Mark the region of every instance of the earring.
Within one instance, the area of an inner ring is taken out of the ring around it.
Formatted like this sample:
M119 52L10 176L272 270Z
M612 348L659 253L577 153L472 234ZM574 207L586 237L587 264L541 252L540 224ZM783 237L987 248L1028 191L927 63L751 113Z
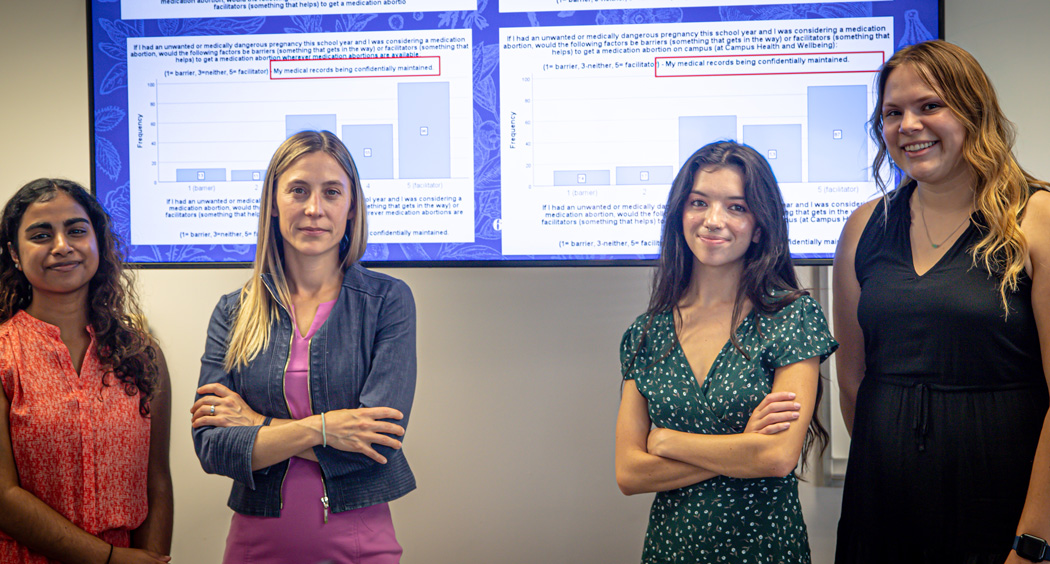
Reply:
M16 268L16 269L21 270L22 268L20 263L19 262L15 262L14 264Z

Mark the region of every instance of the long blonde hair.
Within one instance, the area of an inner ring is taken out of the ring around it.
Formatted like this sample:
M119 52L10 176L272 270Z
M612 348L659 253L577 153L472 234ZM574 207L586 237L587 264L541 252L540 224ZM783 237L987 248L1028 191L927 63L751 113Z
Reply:
M268 166L260 197L258 238L252 276L240 291L238 308L229 339L224 365L224 369L228 372L245 366L259 354L269 341L271 327L278 314L278 308L291 303L290 292L284 270L283 257L284 249L278 221L274 221L275 195L279 178L302 156L316 152L322 152L332 157L343 169L350 181L351 203L344 238L340 246L341 267L344 271L361 258L365 251L367 240L366 206L359 176L353 160L345 145L333 134L327 131L303 131L286 139L273 155ZM262 282L264 273L272 277L277 294L276 299Z
M1016 290L1028 253L1028 243L1019 225L1028 199L1030 185L1050 188L1048 184L1033 177L1018 164L1012 152L1015 138L1015 128L1002 112L994 89L985 73L975 58L962 48L942 40L934 40L906 47L895 53L884 65L877 78L877 101L870 121L872 137L879 148L872 167L877 172L887 160L888 150L883 136L882 103L888 77L896 68L907 65L916 72L929 87L935 91L966 129L962 155L975 176L975 208L983 215L987 228L982 238L971 250L975 267L980 262L989 271L1000 277L999 291L1004 308L1008 314L1007 295ZM880 189L886 193L885 180L876 173L876 179ZM903 172L901 186L914 181Z

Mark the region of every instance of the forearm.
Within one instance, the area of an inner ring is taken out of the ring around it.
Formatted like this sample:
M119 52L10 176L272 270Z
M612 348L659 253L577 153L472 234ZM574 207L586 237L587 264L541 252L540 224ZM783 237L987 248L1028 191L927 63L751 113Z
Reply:
M1024 507L1017 529L1017 534L1027 533L1050 541L1050 411L1045 417L1037 449L1035 455L1028 491Z
M173 496L171 476L167 475L153 480L148 489L149 505L149 511L145 521L131 533L131 547L145 549L161 554L170 554L173 525Z
M649 452L654 455L675 460L703 468L722 475L738 478L782 477L791 473L797 464L801 448L794 448L790 441L785 441L781 436L746 433L722 435L695 434L676 431L663 430L664 439L655 444L651 444Z
M321 416L315 415L299 420L286 420L280 424L261 427L256 437L252 453L251 465L253 471L268 467L295 456L310 458L302 455L317 445L323 444Z
M847 341L842 343L836 357L836 376L839 387L840 410L847 431L852 435L856 407L859 390L864 377L863 352L856 348L856 344Z
M840 385L840 391L839 395L840 399L840 409L843 420L848 433L852 436L852 429L854 421L856 402L856 390L851 390L844 386Z
M111 548L109 544L79 528L31 493L19 487L12 487L0 494L0 528L19 543L48 558L67 563L106 563Z
M641 451L637 451L623 456L618 461L616 470L618 486L624 495L631 495L672 490L692 485L719 476L715 472L680 461L657 456Z
M313 448L308 448L294 455L296 457L316 462L318 461L316 454L314 452ZM272 418L268 426L280 426L295 422L295 419L282 419Z

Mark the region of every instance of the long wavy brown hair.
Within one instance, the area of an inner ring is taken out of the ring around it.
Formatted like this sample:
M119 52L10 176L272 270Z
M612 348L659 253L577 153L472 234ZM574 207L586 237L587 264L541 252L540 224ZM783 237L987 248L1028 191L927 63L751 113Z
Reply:
M122 256L123 245L112 232L110 218L100 204L79 184L67 180L43 178L28 182L5 205L0 223L0 322L6 321L32 302L33 288L22 272L16 268L10 248L18 252L19 232L24 214L32 203L51 201L60 192L67 194L86 211L96 235L99 258L98 270L89 282L88 318L95 335L97 353L102 364L120 382L127 396L139 396L139 410L143 417L148 416L158 371L157 352L141 315L134 289L132 272L124 268Z
M966 129L962 156L975 176L975 207L984 217L983 238L971 249L974 264L982 263L985 268L1000 278L999 290L1003 306L1007 310L1007 294L1015 291L1026 260L1028 245L1019 224L1030 194L1030 186L1050 188L1048 184L1033 177L1020 166L1013 155L1015 128L1000 108L995 90L979 63L964 49L942 40L933 40L906 47L895 53L884 65L877 78L877 101L869 123L872 137L878 148L873 164L879 188L886 194L886 181L877 173L888 160L888 150L883 135L882 106L886 83L893 70L905 65L914 70L929 87L936 92ZM901 175L901 186L914 181L898 168Z
M753 148L733 141L722 141L705 145L688 158L673 181L664 214L660 254L653 276L647 319L640 341L628 362L628 370L645 369L635 367L634 362L656 315L667 313L676 314L692 278L694 257L685 240L682 218L684 210L698 174L727 168L738 172L743 180L745 200L755 219L759 240L751 244L743 256L744 266L732 313L732 326L736 327L742 319L746 302L762 315L772 316L808 292L800 287L790 256L786 209L780 189L768 161ZM814 411L803 445L802 468L806 469L811 449L819 446L819 453L823 453L830 438L819 417L819 408L823 392L823 384L821 376L818 381ZM750 354L740 346L735 330L730 332L730 341L739 353L750 360ZM656 362L672 352L669 348L662 353Z

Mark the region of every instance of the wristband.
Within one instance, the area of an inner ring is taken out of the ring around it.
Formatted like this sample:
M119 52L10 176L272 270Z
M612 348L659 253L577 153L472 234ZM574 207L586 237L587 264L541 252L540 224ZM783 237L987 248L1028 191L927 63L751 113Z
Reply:
M321 412L322 432L323 441L322 446L327 448L327 438L326 429L325 416L325 412Z
M1033 535L1023 534L1015 537L1012 548L1021 557L1033 562L1041 562L1046 560L1050 551L1050 547L1044 539Z

